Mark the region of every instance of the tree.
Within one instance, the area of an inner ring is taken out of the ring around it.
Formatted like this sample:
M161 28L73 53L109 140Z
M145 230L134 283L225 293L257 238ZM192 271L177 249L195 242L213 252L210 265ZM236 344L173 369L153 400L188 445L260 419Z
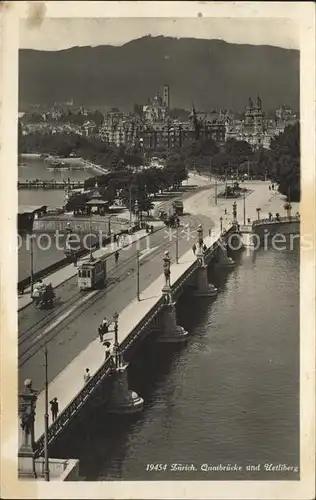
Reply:
M250 156L252 156L252 150L251 146L248 142L244 141L240 141L233 139L228 139L224 147L224 150L226 154L231 156L240 161L247 159Z
M271 178L275 181L279 183L279 191L287 196L292 201L300 201L300 130L298 122L296 125L286 127L283 133L271 141L270 167L271 171Z

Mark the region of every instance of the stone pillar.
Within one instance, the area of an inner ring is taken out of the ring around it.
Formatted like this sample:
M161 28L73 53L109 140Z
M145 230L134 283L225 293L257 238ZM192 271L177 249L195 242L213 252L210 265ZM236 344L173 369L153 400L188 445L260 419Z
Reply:
M108 408L108 412L112 414L133 414L139 412L143 410L144 400L135 392L129 389L128 384L128 371L127 373L128 364L121 359L119 366L115 368L115 377L112 394L110 399Z
M19 440L20 438L18 457L18 470L19 476L25 476L29 477L32 476L36 478L34 450L35 436L34 428L35 424L35 413L37 396L37 392L32 387L32 382L30 379L26 379L24 383L24 392L19 394L19 405L20 429Z
M114 334L115 338L113 351L111 352L114 367L115 377L112 395L111 396L109 406L108 413L123 414L135 413L142 410L144 401L136 392L129 390L128 385L128 374L127 372L128 364L124 362L122 353L120 351L120 346L118 340L118 322L119 316L116 311L113 316L114 322Z
M171 259L168 251L166 251L163 260L163 265L165 280L165 285L162 290L163 295L165 304L162 313L162 322L161 327L163 332L158 335L157 340L158 342L169 343L181 342L187 339L188 333L183 327L177 325L175 303L172 298L172 291L170 283L170 267Z

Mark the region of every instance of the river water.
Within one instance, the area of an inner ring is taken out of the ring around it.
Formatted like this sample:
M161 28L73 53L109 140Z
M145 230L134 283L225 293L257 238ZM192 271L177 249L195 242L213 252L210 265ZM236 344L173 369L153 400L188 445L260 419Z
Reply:
M69 178L74 181L79 181L87 179L93 175L92 170L77 170L71 169L63 171L55 171L48 170L49 164L40 158L21 158L22 165L19 165L18 174L19 180L36 180L34 179L47 180L65 181ZM51 208L60 207L64 204L64 190L23 189L19 191L19 206L26 205L32 205L37 206L46 205ZM33 246L34 258L33 256L34 268L34 272L38 271L58 261L64 257L64 252L57 244L52 244L46 251L41 248L47 248L47 242L43 236L42 241L35 240ZM29 241L25 237L19 237L18 243L19 247L18 252L18 266L19 280L26 278L30 275L31 262Z
M294 250L260 250L249 256L246 251L239 254L236 268L230 271L210 270L210 280L221 289L216 299L195 299L184 297L178 306L178 322L190 332L190 340L181 347L166 345L155 346L152 337L146 341L130 367L130 385L145 399L145 409L139 416L110 418L102 409L87 417L80 425L75 434L59 451L61 455L80 459L80 473L87 480L220 480L252 479L286 480L299 478L299 472L266 471L265 467L282 465L299 467L299 247L297 243ZM225 472L205 472L201 470L202 464L239 466L242 470ZM172 472L169 467L174 463L194 466L196 470L189 472ZM150 464L165 464L167 470L150 471ZM251 472L245 468L250 465L258 469Z
M82 181L94 175L94 173L90 170L76 170L72 169L61 171L48 169L49 164L41 158L22 158L21 164L18 169L18 179L21 181L37 179L47 181L51 180L62 181L67 181L69 177L73 181ZM50 207L61 207L64 203L64 194L63 190L48 190L34 189L32 190L24 189L19 191L19 206L24 205L46 205Z

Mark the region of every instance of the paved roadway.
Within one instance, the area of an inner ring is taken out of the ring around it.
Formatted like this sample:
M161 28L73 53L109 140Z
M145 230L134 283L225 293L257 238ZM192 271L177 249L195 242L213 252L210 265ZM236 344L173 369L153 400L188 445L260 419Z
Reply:
M76 278L71 279L56 289L57 298L55 308L51 311L39 310L30 305L19 312L19 384L22 384L25 378L32 378L35 388L39 390L44 388L43 347L47 341L50 361L49 366L49 381L53 380L97 335L97 328L104 316L111 318L115 310L119 312L125 308L136 296L136 243L126 249L121 251L119 263L116 267L113 258L108 259L107 265L109 284L105 290L89 292L78 292ZM163 252L167 247L175 260L175 239L163 228L150 236L150 248L146 249L147 245L146 238L140 242L140 291L146 289L162 272L162 260ZM182 224L195 229L199 223L204 224L205 230L213 226L209 218L203 216L189 215L182 218ZM179 229L179 255L183 254L193 245L193 238L185 232L184 226Z

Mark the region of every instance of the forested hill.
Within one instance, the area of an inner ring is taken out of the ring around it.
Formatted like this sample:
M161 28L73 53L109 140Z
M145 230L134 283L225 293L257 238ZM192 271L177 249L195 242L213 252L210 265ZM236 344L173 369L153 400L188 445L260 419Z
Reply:
M254 98L260 93L265 111L276 109L283 103L299 110L299 51L269 46L237 45L218 40L208 40L189 38L152 37L147 36L119 46L77 47L61 51L50 51L20 50L19 67L19 96L20 106L39 103L46 104L74 99L74 104L87 106L92 105L117 107L127 110L132 109L134 103L144 103L158 91L162 85L169 84L171 89L171 107L189 109L194 101L196 108L203 110L226 108L242 111L250 95Z

